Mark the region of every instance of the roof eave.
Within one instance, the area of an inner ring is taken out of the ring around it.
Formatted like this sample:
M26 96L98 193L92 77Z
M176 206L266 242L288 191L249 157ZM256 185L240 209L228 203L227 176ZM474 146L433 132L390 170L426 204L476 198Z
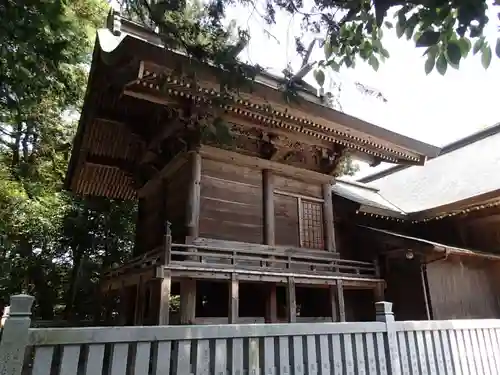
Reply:
M435 157L439 154L440 148L391 131L338 111L326 106L316 94L310 90L311 86L305 83L306 87L299 88L302 99L310 103L316 107L320 116L327 120L340 125L386 141L414 153L419 155L419 160L412 165L423 165L426 159ZM150 29L139 24L121 17L118 13L114 12L108 18L108 27L115 36L124 33L129 35L135 38L143 40L158 47L163 47L163 43L160 36ZM261 77L268 81L271 80L277 85L283 82L275 76L269 73L261 72L257 77ZM180 55L185 55L177 51L170 52ZM264 85L266 82L257 82ZM110 17L113 21L109 22ZM111 29L109 25L113 25Z

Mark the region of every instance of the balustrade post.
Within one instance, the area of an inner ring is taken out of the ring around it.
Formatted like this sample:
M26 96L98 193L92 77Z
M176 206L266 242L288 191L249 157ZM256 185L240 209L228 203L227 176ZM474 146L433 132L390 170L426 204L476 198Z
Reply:
M171 234L171 224L168 220L166 223L165 234L165 238L164 247L165 245L164 252L165 252L164 257L163 265L169 265L171 260L172 237Z
M401 370L396 332L393 324L395 320L392 310L392 303L388 302L383 301L375 303L376 315L376 321L386 323L385 348L386 357L387 359L388 373L392 375L402 375Z
M26 349L28 344L29 332L31 321L31 310L34 299L31 295L19 295L11 296L10 301L10 306L5 309L2 319L3 326L1 331L0 342L0 374L13 375L21 375L23 367Z

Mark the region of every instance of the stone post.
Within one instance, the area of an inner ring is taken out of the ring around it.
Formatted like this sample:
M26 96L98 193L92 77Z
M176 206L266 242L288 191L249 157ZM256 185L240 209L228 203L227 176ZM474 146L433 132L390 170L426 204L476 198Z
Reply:
M3 326L0 339L0 374L4 375L21 375L25 356L25 351L28 344L29 332L31 321L31 310L34 299L31 295L19 295L11 296L10 301L10 306L4 310L4 314L2 318Z
M376 315L376 321L386 323L386 334L385 347L388 369L388 373L392 375L401 375L401 371L397 338L394 325L394 315L392 311L392 303L383 301L375 303Z

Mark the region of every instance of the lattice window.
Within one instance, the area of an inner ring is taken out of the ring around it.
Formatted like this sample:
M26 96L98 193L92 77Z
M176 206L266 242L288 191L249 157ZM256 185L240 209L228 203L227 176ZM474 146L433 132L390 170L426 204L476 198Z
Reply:
M300 237L301 247L316 249L324 249L323 222L323 218L322 203L314 202L303 199L300 199L299 207L300 215Z

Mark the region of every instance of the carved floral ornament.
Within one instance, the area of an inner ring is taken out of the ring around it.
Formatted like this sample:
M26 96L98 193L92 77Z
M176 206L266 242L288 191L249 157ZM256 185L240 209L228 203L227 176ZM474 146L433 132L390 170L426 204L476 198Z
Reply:
M158 73L144 69L143 75L138 79L130 84L129 88L134 85L165 93L170 96L179 97L189 99L197 103L205 103L213 107L218 107L226 111L264 123L270 127L281 128L308 135L337 144L356 151L360 151L389 162L397 162L399 158L417 162L419 158L403 152L393 150L389 148L346 133L282 111L275 110L271 105L257 104L228 93L224 94L212 88L205 88L200 86L193 80L180 79L169 75L169 73ZM394 157L381 152L387 152L396 156Z

